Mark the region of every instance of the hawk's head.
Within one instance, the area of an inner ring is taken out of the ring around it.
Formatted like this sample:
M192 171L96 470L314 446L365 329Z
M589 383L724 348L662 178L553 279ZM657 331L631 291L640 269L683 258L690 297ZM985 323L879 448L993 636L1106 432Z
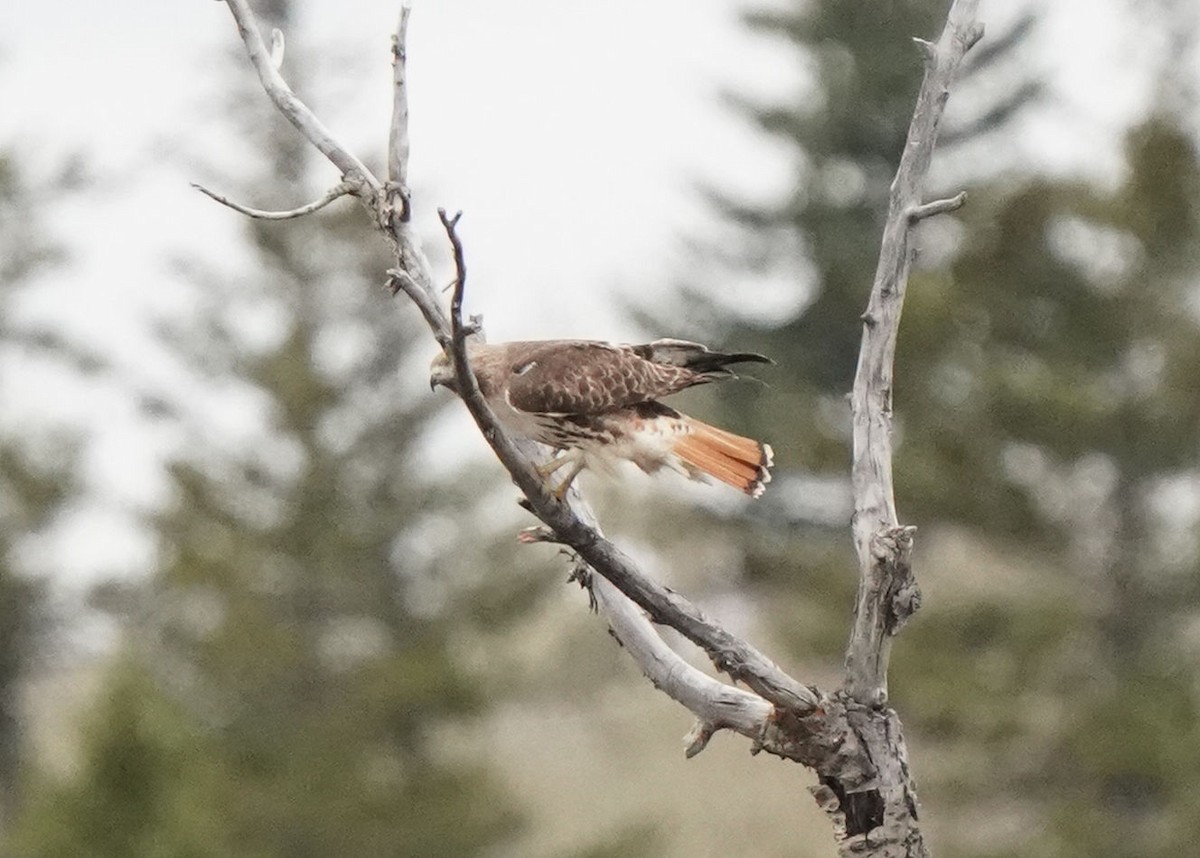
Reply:
M430 373L430 387L432 392L439 386L444 386L457 393L457 382L454 367L449 355L445 352L439 352L431 362Z

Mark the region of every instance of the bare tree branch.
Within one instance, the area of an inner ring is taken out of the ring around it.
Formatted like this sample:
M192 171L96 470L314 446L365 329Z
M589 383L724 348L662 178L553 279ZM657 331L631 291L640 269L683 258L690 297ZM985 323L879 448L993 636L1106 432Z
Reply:
M273 62L272 55L264 43L247 0L226 0L236 22L248 55L266 92L283 115L324 155L340 170L344 181L364 184L372 196L382 190L382 185L363 163L336 140L331 133L302 101L293 93ZM281 36L274 40L281 46L283 41ZM282 49L275 52L282 56Z
M606 620L614 637L641 668L643 673L657 688L697 716L696 725L685 739L685 753L689 758L701 752L716 731L729 729L766 744L773 707L757 695L729 685L708 675L690 664L664 641L644 611L627 598L610 581L592 573L591 567L582 564L587 576L580 583L590 591L592 608ZM541 526L524 529L519 537L522 542L559 542L559 537L549 528ZM590 509L573 488L572 509L590 526L600 531Z
M967 202L967 193L963 191L951 198L937 200L913 207L908 212L908 217L910 221L914 222L938 215L954 211L962 207Z
M754 647L707 620L691 602L645 576L623 552L576 516L569 506L555 499L528 459L500 427L470 370L466 347L467 330L460 319L466 270L458 267L451 313L452 351L459 394L491 447L526 497L531 510L594 569L649 614L654 622L671 626L706 652L715 666L787 712L803 716L817 707L820 694L790 677ZM462 247L456 233L456 220L441 213L442 223L455 250L456 265L462 265Z
M197 183L192 182L191 186L218 202L252 218L270 220L284 220L300 217L317 211L340 197L355 194L355 187L345 182L337 184L318 200L295 209L283 211L269 211L254 209L237 203Z
M424 287L405 269L395 268L388 270L388 285L393 296L403 291L420 310L438 343L444 350L449 348L452 341L449 322L436 296L431 290Z
M402 3L397 30L392 39L393 69L393 108L388 151L388 191L399 197L399 220L407 222L411 216L411 201L407 175L410 146L408 130L407 39L408 22L411 12L411 3L406 0Z
M983 27L975 22L978 0L955 0L938 43L916 40L925 53L926 69L898 170L892 186L879 261L864 321L860 357L851 398L853 417L853 459L852 480L855 502L853 533L860 566L860 580L854 624L846 654L846 690L852 699L870 705L882 705L886 699L888 660L891 636L919 604L919 595L909 562L913 529L898 526L893 493L891 429L893 365L899 322L912 256L909 233L918 219L965 203L965 195L921 206L920 194L930 163L949 89L966 51L982 37Z
M905 146L891 190L879 261L864 321L859 361L851 398L853 418L853 453L852 476L855 510L852 526L860 573L854 620L846 651L843 695L851 730L877 767L876 780L866 788L849 786L840 776L822 777L813 794L832 819L841 855L926 857L928 853L917 821L917 800L898 715L886 705L888 662L892 637L920 605L920 595L911 566L913 527L898 525L893 493L891 431L893 366L900 316L912 258L911 231L922 218L953 209L965 202L965 195L921 205L921 189L928 171L950 85L966 52L982 37L983 27L976 22L977 0L953 0L943 32L935 44L917 40L924 53L926 67Z
M434 283L431 266L411 225L412 205L407 180L408 162L410 149L408 124L407 33L411 8L408 0L403 0L396 31L392 38L393 88L393 109L390 123L387 159L389 175L384 197L376 221L392 244L398 265L389 274L393 294L402 290L418 306L443 350L449 347L452 334L451 327Z

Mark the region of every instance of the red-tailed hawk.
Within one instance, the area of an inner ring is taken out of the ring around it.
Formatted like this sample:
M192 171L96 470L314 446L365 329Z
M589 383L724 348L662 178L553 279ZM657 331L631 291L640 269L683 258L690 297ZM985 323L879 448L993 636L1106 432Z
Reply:
M771 363L767 357L752 353L722 354L695 343L670 339L639 345L617 345L599 341L557 340L486 344L468 340L468 357L482 393L506 431L555 448L560 454L538 470L545 477L566 468L566 476L553 491L560 501L575 478L585 467L607 469L620 460L629 460L649 474L665 466L696 480L707 475L758 498L769 479L773 453L768 445L714 427L680 413L657 399L695 385L736 377L729 365L745 362ZM453 365L446 354L439 354L431 365L431 387L456 387Z

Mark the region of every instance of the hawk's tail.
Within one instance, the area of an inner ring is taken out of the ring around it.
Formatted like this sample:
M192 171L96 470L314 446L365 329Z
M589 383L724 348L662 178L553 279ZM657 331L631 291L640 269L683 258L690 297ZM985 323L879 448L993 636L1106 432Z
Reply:
M770 446L726 431L685 416L684 421L688 431L675 440L672 449L692 476L706 474L755 498L760 497L771 478L769 469L773 464L773 453Z

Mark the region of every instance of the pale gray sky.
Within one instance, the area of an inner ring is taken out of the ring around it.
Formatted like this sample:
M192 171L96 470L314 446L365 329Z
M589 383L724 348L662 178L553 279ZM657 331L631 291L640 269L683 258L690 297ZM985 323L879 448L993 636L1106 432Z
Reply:
M779 155L717 104L719 88L782 93L802 85L801 71L786 53L743 32L737 22L738 0L415 0L410 36L412 179L430 198L418 201L432 233L436 204L466 211L463 227L473 276L471 312L482 312L494 339L574 335L619 339L632 333L609 301L613 288L652 297L684 269L677 237L703 228L708 218L693 189L697 178L769 195L783 165ZM217 87L227 80L236 31L225 5L211 0L43 0L3 5L0 20L0 143L14 148L32 171L46 173L69 154L85 155L98 182L95 192L49 207L46 223L74 254L70 264L41 278L24 307L105 351L139 383L160 384L148 322L154 315L184 310L185 294L165 263L171 254L204 255L219 246L218 263L237 271L238 216L197 195L175 151L200 152L235 171L240 144L217 125ZM42 560L58 581L82 583L145 563L150 548L132 526L131 510L156 496L158 458L172 440L147 426L128 397L104 385L85 391L33 366L0 374L1 407L32 424L49 413L95 430L87 467L97 498ZM1139 72L1156 46L1128 39L1117 16L1118 0L1057 0L1038 39L1055 106L1024 121L1008 155L1059 172L1112 172L1118 164L1114 132L1145 102L1147 76ZM398 11L397 0L308 0L290 46L321 57L322 95L339 94L346 101L324 103L323 119L364 156L383 151L389 105L388 39ZM1016 4L984 1L983 19L997 27Z

